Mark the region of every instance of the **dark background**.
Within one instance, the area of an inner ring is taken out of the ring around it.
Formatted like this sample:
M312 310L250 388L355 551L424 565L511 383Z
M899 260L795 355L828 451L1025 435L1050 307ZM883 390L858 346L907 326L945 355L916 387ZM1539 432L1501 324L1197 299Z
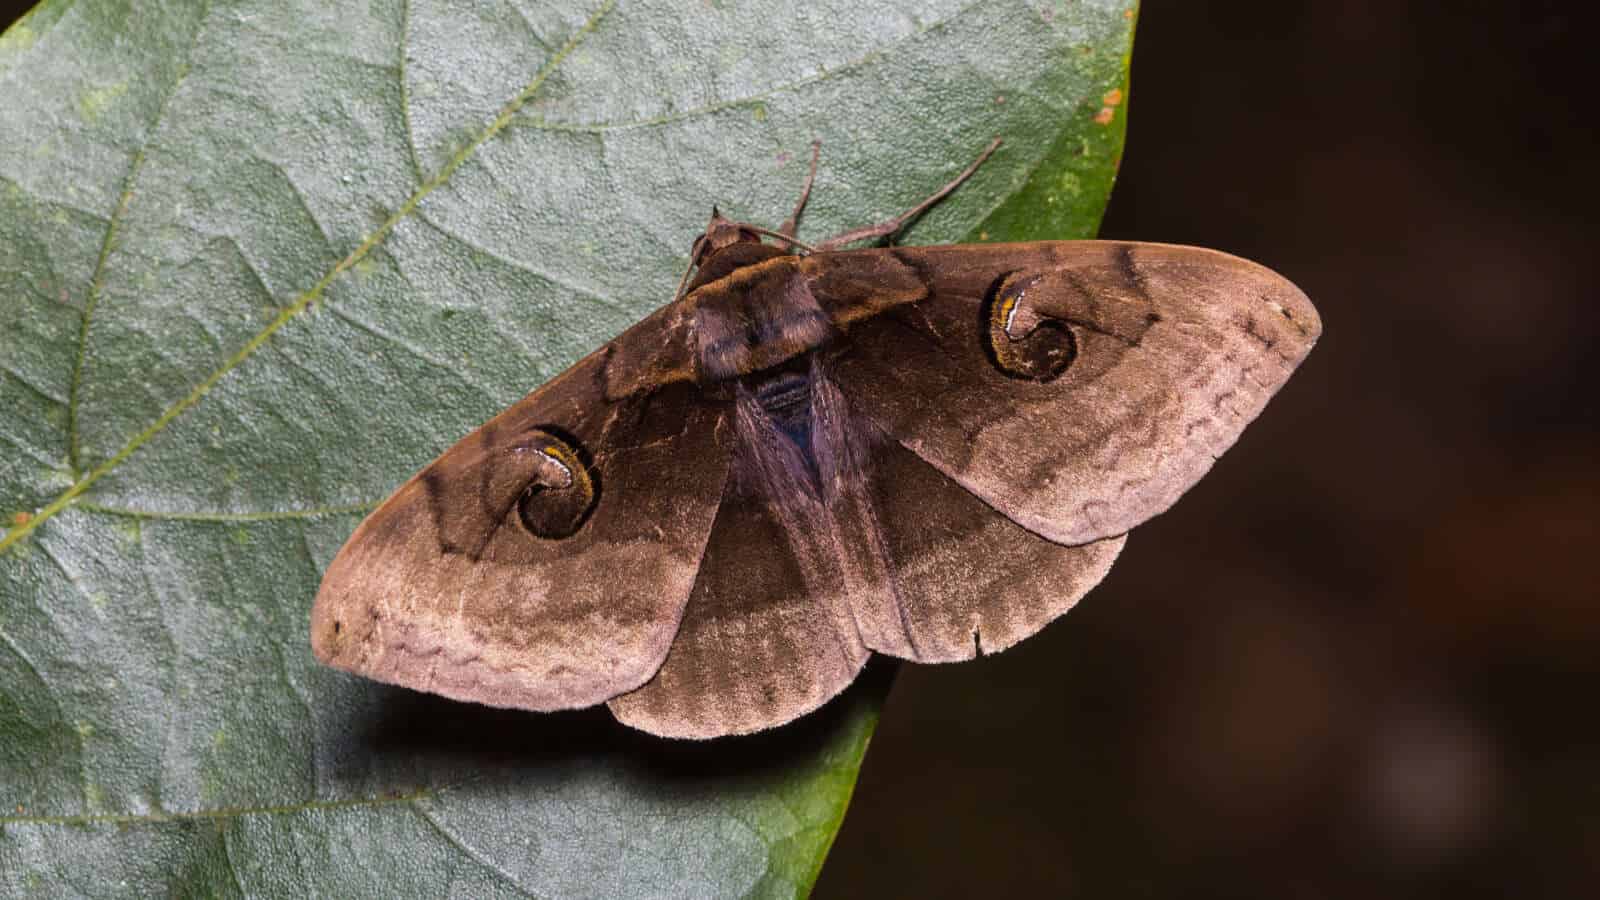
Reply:
M1147 3L1138 23L1127 151L1103 235L1208 245L1263 262L1293 278L1316 302L1326 325L1321 345L1245 437L1171 512L1138 529L1109 579L1069 615L1009 652L965 665L902 668L817 895L1168 897L1580 897L1600 886L1600 617L1596 513L1600 508L1600 442L1595 413L1597 300L1592 283L1596 112L1579 63L1592 52L1592 23L1557 2L1433 5L1389 0L1310 4L1239 0L1215 3ZM0 2L0 28L22 10Z
M1103 236L1209 245L1266 263L1296 281L1317 304L1326 328L1320 345L1234 449L1171 512L1137 529L1108 580L1042 634L998 656L954 667L902 667L817 896L1336 897L1580 897L1600 892L1600 576L1600 450L1595 417L1597 302L1593 279L1597 103L1579 68L1595 30L1559 3L1236 2L1144 4L1135 41L1128 142Z

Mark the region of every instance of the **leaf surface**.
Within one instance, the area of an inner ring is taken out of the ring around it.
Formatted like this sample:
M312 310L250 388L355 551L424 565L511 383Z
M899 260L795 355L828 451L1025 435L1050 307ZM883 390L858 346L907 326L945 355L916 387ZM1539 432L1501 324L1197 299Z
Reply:
M970 183L912 227L906 241L1088 236L1097 224L1120 152L1131 2L651 3L605 0L460 6L428 1L134 4L65 0L44 3L0 37L0 596L0 890L12 895L789 896L807 891L841 819L890 675L880 667L823 712L768 735L689 746L628 733L601 711L541 716L480 709L384 687L319 667L308 652L307 615L322 569L365 511L454 440L668 299L712 203L733 216L776 225L793 205L813 137L823 140L821 172L800 236L826 236L903 210L957 173L996 134L1007 143Z

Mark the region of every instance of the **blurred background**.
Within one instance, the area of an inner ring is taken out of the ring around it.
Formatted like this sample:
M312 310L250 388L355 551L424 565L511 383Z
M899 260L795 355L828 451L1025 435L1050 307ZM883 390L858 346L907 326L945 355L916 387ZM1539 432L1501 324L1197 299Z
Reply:
M817 895L1128 897L1579 897L1600 886L1600 615L1596 513L1600 506L1594 226L1595 109L1579 64L1593 54L1591 23L1558 2L1440 4L1370 0L1323 4L1147 3L1138 23L1127 151L1103 236L1209 245L1263 262L1292 278L1317 302L1327 329L1319 347L1236 448L1169 513L1137 530L1109 579L1070 614L1009 652L958 667L902 667ZM26 7L0 4L0 28Z
M1323 341L1237 446L1171 512L1135 530L1112 575L1070 614L1007 653L958 667L902 667L816 895L1132 897L1591 897L1600 889L1600 528L1600 435L1597 430L1596 104L1579 64L1592 55L1593 24L1556 2L1435 4L1371 0L1325 4L1145 3L1135 42L1128 143L1102 236L1210 245L1268 264L1301 285L1325 319Z

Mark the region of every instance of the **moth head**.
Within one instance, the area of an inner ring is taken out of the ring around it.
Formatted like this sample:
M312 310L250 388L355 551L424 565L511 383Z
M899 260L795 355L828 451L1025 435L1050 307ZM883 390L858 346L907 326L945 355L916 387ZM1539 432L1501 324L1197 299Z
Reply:
M764 230L745 223L734 222L722 216L717 208L713 206L711 218L702 234L696 237L691 247L690 264L685 270L673 300L683 297L696 284L705 280L703 271L691 284L691 277L701 270L705 262L724 249L739 244L761 246Z
M719 250L740 243L758 243L762 240L760 233L747 224L733 221L722 216L714 205L710 219L704 232L696 238L691 255L697 265L706 257Z

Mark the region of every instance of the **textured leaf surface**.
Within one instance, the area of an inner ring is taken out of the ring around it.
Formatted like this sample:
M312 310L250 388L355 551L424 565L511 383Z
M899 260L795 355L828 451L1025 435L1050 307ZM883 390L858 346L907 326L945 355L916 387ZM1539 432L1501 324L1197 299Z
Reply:
M881 668L821 714L759 738L684 746L631 735L601 712L535 716L484 710L386 688L317 667L308 652L307 615L321 569L367 508L458 437L667 299L713 201L733 216L776 224L792 205L811 138L823 139L822 169L802 235L821 236L889 216L945 181L998 133L1007 143L968 186L917 224L907 240L1084 236L1093 231L1115 167L1132 18L1130 2L945 2L750 4L606 2L488 3L467 11L438 2L133 4L47 2L0 37L0 588L0 890L13 895L788 896L807 889L839 824L889 676Z

